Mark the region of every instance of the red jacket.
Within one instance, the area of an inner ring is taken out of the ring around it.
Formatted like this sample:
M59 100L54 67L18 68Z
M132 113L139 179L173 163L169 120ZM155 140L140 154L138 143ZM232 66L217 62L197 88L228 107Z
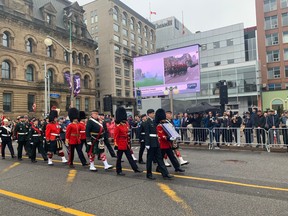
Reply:
M128 140L129 124L121 123L116 125L115 124L114 135L114 143L117 147L118 145L118 150L127 150L128 148Z
M68 141L69 145L76 145L81 143L80 138L80 128L79 123L71 123L67 126L66 131L66 140Z
M168 140L169 138L168 134L165 132L161 124L160 124L156 127L158 138L158 140L160 145L160 149L167 149L171 148L172 144L171 141Z
M60 138L60 134L61 126L57 123L51 122L47 124L45 133L46 137L47 142L48 141L52 141L56 140L56 136L58 138Z
M86 140L86 126L85 122L81 122L79 123L80 131L80 140Z

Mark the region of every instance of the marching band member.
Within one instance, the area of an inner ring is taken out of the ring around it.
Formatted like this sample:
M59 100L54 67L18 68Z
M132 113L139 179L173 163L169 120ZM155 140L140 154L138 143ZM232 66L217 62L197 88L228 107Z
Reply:
M53 153L54 153L58 152L58 156L60 156L62 160L62 163L67 163L67 161L64 155L63 148L62 150L63 144L63 143L61 139L60 138L60 132L61 128L58 123L57 120L58 116L58 112L55 110L51 110L49 116L49 123L47 124L45 133L46 135L46 139L48 150L48 154L47 152L48 158L48 165L53 165L52 156L53 158Z
M157 125L157 133L161 151L163 157L163 159L165 154L168 156L176 172L184 172L186 171L182 169L181 170L180 165L174 154L172 150L172 142L176 140L176 138L175 137L171 137L164 129L163 123L167 123L165 111L162 109L158 109L156 112L156 116L155 121ZM172 127L173 129L175 128L173 127ZM158 170L157 168L156 171Z
M102 124L98 121L99 113L98 111L94 110L91 112L91 116L88 121L86 127L86 136L87 146L88 148L86 150L88 154L90 162L90 168L88 168L92 171L97 171L97 170L94 164L95 156L96 155L100 154L100 157L104 165L104 169L106 170L114 168L113 167L113 166L108 164L105 152L105 147L103 135L104 135L104 129Z
M28 136L29 126L25 121L25 120L24 116L20 116L19 122L17 124L15 128L15 131L18 142L17 152L18 156L18 160L22 161L22 156L23 146L26 151L27 149L27 152L26 152L30 158L30 149L28 144L27 146Z
M1 148L2 159L5 159L5 151L6 145L7 145L11 154L11 157L14 158L14 150L12 144L12 135L11 128L9 126L9 120L5 118L4 118L2 122L3 125L0 128L0 139L1 137L0 143L2 143Z
M121 161L123 154L124 152L128 160L132 169L133 169L135 173L139 173L142 172L138 167L135 161L132 157L129 144L129 125L127 121L127 115L126 110L122 107L118 107L116 111L116 126L114 132L114 144L118 149L117 154L117 158L116 169L117 175L123 176L125 175L122 171Z
M76 149L78 156L83 166L87 165L87 162L83 154L81 146L80 133L81 128L80 128L78 120L79 118L79 111L75 108L70 108L68 112L68 115L70 120L70 124L67 126L66 131L66 142L69 146L69 156L68 163L70 168L75 168L74 164L73 166L74 155L75 149Z
M38 120L35 118L33 118L31 124L31 126L29 130L28 137L29 142L31 151L31 161L32 163L36 163L36 150L38 147L38 150L41 154L45 162L46 161L48 160L47 155L44 150L43 145L43 134L41 128L39 128Z
M172 179L173 177L174 176L170 175L163 161L163 158L161 152L157 134L156 126L154 121L155 113L153 109L148 109L147 112L148 118L145 124L145 145L147 150L148 148L147 161L146 165L147 169L147 172L146 177L151 180L155 180L156 178L152 176L152 163L154 159L155 159L158 165L158 171L160 171L164 179Z

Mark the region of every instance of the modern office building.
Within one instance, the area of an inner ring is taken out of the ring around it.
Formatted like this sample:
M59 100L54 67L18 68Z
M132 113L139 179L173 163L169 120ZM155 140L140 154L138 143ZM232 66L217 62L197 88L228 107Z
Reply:
M123 3L119 0L113 0L109 1L105 0L96 0L83 6L85 11L85 22L89 31L93 38L98 43L99 47L96 53L96 71L97 75L96 80L97 86L99 87L98 96L101 102L97 105L100 110L104 110L103 101L103 97L106 95L112 95L112 100L114 111L117 105L124 106L128 111L135 112L135 104L133 80L133 57L155 52L155 43L156 39L155 34L155 26L153 24Z
M69 64L69 54L59 45L55 43L48 47L44 43L45 38L50 35L66 47L69 48L69 23L71 19L73 47L73 73L79 75L81 79L81 88L80 93L74 101L74 105L80 110L90 111L91 109L95 109L95 50L98 46L92 39L83 22L83 8L79 6L77 2L72 3L66 0L59 0L55 1L45 0L24 0L20 1L12 0L2 0L0 3L0 64L1 68L0 97L0 106L3 107L3 114L13 118L20 115L28 114L31 116L41 117L45 110L44 81L44 66L45 62L47 66L47 73L50 79L50 107L55 106L60 109L60 115L65 115L70 103L70 95L69 85L64 78L64 73L69 73L70 69Z
M236 111L243 112L254 106L258 106L258 100L260 96L259 75L259 71L257 59L256 42L256 27L245 29L242 23L203 32L198 32L193 34L181 35L180 36L175 33L175 37L164 38L158 37L158 31L156 28L156 35L157 41L156 48L161 51L173 49L195 44L200 44L201 81L200 92L189 94L174 95L174 110L177 112L183 112L188 107L200 102L208 102L213 105L220 106L219 93L219 87L218 82L221 80L226 80L228 85L228 90L229 102L227 106ZM161 28L161 35L165 35L164 31L166 27ZM167 26L167 35L171 31ZM182 103L185 99L185 104Z
M288 85L288 0L255 0L256 6L257 30L258 46L258 50L262 82L262 94L263 108L272 108L281 112L283 109L287 109Z

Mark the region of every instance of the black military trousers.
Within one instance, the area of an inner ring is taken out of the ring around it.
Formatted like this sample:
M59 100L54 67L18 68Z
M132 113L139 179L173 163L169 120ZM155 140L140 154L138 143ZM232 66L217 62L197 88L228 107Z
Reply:
M143 162L143 155L145 148L145 142L140 142L139 157L138 162Z
M117 153L116 171L117 173L121 173L122 171L121 161L122 159L123 153L125 153L126 157L128 160L131 167L134 171L138 169L138 167L136 163L133 159L131 154L130 149L126 149L128 150L118 150Z
M111 156L112 157L116 157L116 154L111 145L108 139L104 139L104 143L108 150Z
M69 165L73 165L74 158L74 154L75 150L76 149L78 156L83 166L86 164L87 164L87 162L84 156L82 149L82 145L80 144L72 145L74 144L70 145L69 143L69 158L68 163Z
M175 170L179 168L180 166L180 165L174 154L173 150L171 149L161 149L162 157L163 159L164 157L164 156L166 153L171 162Z
M31 155L31 161L35 161L36 159L36 149L38 149L38 151L42 156L44 160L45 160L49 159L47 157L47 155L43 147L43 145L42 141L38 141L40 142L33 142L33 144L30 143Z
M8 148L10 152L12 157L14 157L14 150L13 148L11 139L9 140L4 140L3 138L2 142L1 153L3 158L5 158L5 149L7 145L8 147Z
M23 147L26 147L26 150L30 158L30 148L27 144L27 141L20 141L18 140L17 155L19 160L20 159L22 158Z
M163 177L167 176L169 173L164 163L162 153L161 155L161 151L159 147L150 147L148 151L147 158L146 166L147 172L147 176L152 176L152 168L153 158L157 162L159 171L160 171Z

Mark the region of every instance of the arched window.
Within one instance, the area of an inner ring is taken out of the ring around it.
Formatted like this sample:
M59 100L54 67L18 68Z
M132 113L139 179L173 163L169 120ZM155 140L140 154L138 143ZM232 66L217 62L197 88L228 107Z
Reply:
M83 55L84 54L80 53L78 55L78 64L81 65L83 64Z
M10 79L11 75L10 77L11 73L11 67L9 62L5 61L3 61L2 64L2 79Z
M144 37L147 38L148 36L148 29L146 25L144 28Z
M134 31L135 25L135 23L134 18L131 18L130 21L130 29Z
M53 45L49 46L46 48L47 52L47 56L49 57L53 57Z
M122 24L125 26L127 26L127 14L124 12L122 16Z
M70 84L70 72L68 71L67 70L64 74L64 82L65 86L68 86L69 88Z
M33 40L30 38L29 38L26 43L26 48L27 52L32 53L33 51Z
M89 80L90 80L88 75L85 75L84 80L84 88L87 89L89 88Z
M141 31L142 25L139 21L137 24L137 30L138 34L141 34L142 30Z
M28 65L26 71L26 80L29 81L34 81L34 67L32 65Z
M67 62L68 64L69 60L69 54L65 49L64 54L64 58L65 62Z
M53 69L48 69L47 74L49 78L51 84L52 83L54 82L54 74Z
M87 66L89 65L89 58L87 54L85 54L84 57L84 65Z
M5 47L10 47L10 36L9 32L4 31L6 32L3 33L2 41L2 45Z
M114 7L113 10L113 19L116 21L118 21L118 17L119 11L117 7Z
M77 54L74 50L72 53L72 57L73 61L72 60L73 64L76 64L77 58Z

